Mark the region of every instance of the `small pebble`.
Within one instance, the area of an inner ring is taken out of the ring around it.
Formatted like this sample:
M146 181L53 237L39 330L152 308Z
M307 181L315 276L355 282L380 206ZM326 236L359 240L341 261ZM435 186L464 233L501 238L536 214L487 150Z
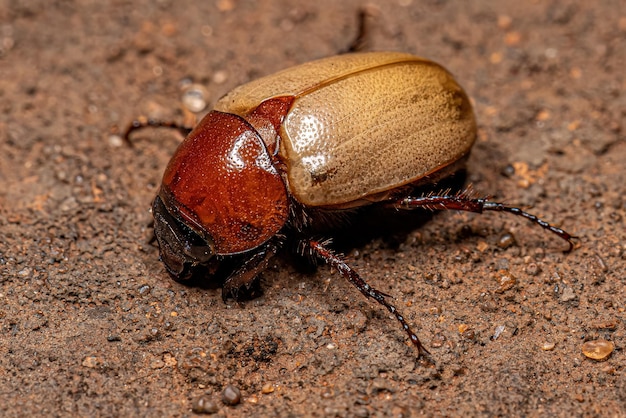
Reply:
M503 325L496 326L494 334L492 338L494 341L497 340L502 333L507 328Z
M615 330L617 327L618 322L614 319L610 318L609 319L599 320L593 323L593 327L597 329L604 330Z
M567 286L563 287L563 292L561 297L561 301L563 302L567 302L571 301L576 300L576 295L574 291L571 287Z
M500 237L497 243L498 247L503 248L501 249L506 249L512 246L516 243L515 237L510 233L506 233L501 236Z
M501 174L507 177L512 177L515 173L515 168L513 165L509 164L508 164L502 169Z
M220 70L218 71L217 71L213 74L212 81L217 84L221 84L225 82L226 81L228 77L228 73L226 71Z
M496 292L499 293L503 293L508 290L514 287L517 283L517 279L510 271L506 270L499 270L497 279L499 286Z
M205 109L207 105L207 101L209 97L209 93L205 87L199 84L192 84L185 88L182 98L182 102L185 107L190 111L194 113L200 112Z
M227 385L222 393L222 401L227 405L231 405L231 406L239 404L241 400L241 394L240 390L236 387L232 385Z
M96 368L101 366L105 363L104 362L103 358L94 356L88 356L84 358L82 362L82 366L89 368Z
M489 247L489 245L487 242L483 241L479 241L479 242L477 245L477 247L478 251L482 252L486 251Z
M544 342L541 347L542 350L545 351L553 351L555 347L555 343L551 342Z
M196 413L203 414L212 414L218 411L218 405L210 398L206 396L200 396L193 401L192 406L192 411Z
M436 333L432 338L430 346L434 348L438 348L443 346L446 340L446 337L441 333Z
M123 144L124 143L122 137L119 135L110 135L108 138L109 144L110 146L115 147L121 147Z
M599 268L601 272L606 273L609 271L609 268L605 260L598 254L596 254L596 261Z
M269 394L273 392L274 392L274 388L272 384L268 383L267 383L262 387L261 392L264 394Z
M475 334L474 330L467 325L465 324L461 324L458 328L459 332L464 339L468 340L472 340L475 338Z
M161 359L156 359L150 363L150 367L153 369L160 369L164 367L165 366L165 362Z
M601 339L590 341L585 342L582 346L582 350L583 354L587 357L598 361L607 359L613 351L615 347L613 342Z
M441 314L442 311L440 307L433 307L429 308L429 313L434 315L438 315Z
M536 263L532 262L525 267L525 271L528 275L533 276L535 276L539 274L541 270L539 266Z

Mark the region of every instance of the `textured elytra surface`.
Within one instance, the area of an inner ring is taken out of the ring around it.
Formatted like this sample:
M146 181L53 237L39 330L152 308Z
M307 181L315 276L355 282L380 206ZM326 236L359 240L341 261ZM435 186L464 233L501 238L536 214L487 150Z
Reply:
M217 102L215 106L216 110L235 113L241 115L248 113L261 102L269 98L287 95L300 96L311 90L316 89L332 80L343 77L347 77L355 73L383 65L409 60L414 61L428 61L406 53L397 52L358 53L337 55L299 64L256 79L236 87Z
M290 190L300 202L314 206L328 206L354 203L358 205L360 199L412 182L464 156L469 150L475 138L475 122L468 98L447 72L438 66L427 63L411 61L373 68L328 84L297 99L282 126L285 138L282 145L287 163Z

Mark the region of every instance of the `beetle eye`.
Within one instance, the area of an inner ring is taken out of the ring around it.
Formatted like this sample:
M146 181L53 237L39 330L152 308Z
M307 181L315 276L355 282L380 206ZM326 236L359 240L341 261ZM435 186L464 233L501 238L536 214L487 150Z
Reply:
M153 204L154 226L154 231L159 247L161 258L170 274L177 280L184 280L191 276L191 267L201 264L205 264L214 257L213 243L204 239L178 219L168 211L160 196L157 196Z

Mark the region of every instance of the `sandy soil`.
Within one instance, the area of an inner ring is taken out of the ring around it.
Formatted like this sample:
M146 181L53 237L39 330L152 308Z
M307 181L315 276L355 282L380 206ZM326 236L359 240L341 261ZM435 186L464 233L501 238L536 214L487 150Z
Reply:
M209 105L236 85L295 64L330 55L345 49L356 32L356 13L362 2L321 0L313 2L231 0L197 1L0 1L0 327L0 416L191 416L194 405L224 416L626 416L625 360L626 258L626 142L624 138L626 99L626 16L623 1L381 1L369 3L378 12L369 35L369 49L407 51L438 61L451 70L473 99L480 127L479 138L468 164L468 179L477 191L523 206L579 236L578 248L565 255L565 243L520 218L498 214L481 215L441 213L405 229L345 243L352 264L375 286L390 294L431 352L435 364L415 360L415 351L394 319L327 268L306 269L296 257L278 256L261 279L262 296L247 302L224 304L216 285L186 287L169 279L152 244L149 208L165 165L181 137L169 130L143 131L131 149L114 133L140 114L183 121L183 88L189 81L205 87ZM611 340L616 348L606 362L587 359L581 351L585 340ZM241 390L241 400L236 406L226 406L221 393L229 384ZM506 247L506 234L513 234L516 244Z

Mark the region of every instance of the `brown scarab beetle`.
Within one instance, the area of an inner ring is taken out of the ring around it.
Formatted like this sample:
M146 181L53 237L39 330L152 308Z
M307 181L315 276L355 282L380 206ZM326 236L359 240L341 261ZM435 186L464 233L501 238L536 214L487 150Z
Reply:
M197 266L202 266L212 275L225 264L232 268L223 285L223 297L236 295L240 289L249 287L271 258L287 240L297 240L300 254L309 254L335 268L362 293L383 305L396 317L420 353L427 352L402 316L383 293L371 287L341 257L328 248L328 241L312 239L313 231L320 231L330 218L343 216L356 208L368 205L383 205L393 209L427 208L432 210L501 211L520 215L567 240L572 248L572 235L517 208L473 197L470 193L412 196L414 187L430 183L457 170L465 161L476 138L476 123L468 96L446 70L434 62L405 53L378 52L341 55L300 65L240 86L224 96L190 133L177 150L166 168L161 187L153 203L154 229L162 260L170 274L177 280L187 279ZM158 122L134 122L125 135L143 126L174 126Z

